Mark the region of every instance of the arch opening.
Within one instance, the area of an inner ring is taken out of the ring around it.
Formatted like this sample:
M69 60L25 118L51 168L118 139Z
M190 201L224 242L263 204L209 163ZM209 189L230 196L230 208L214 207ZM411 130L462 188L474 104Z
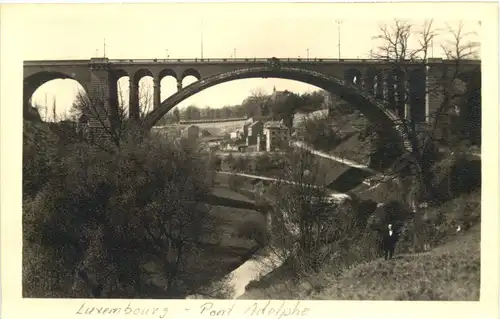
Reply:
M159 72L158 77L160 88L160 100L162 101L172 95L178 91L178 75L174 70L170 69L164 69Z
M142 117L152 111L154 107L154 82L152 76L146 75L139 80L138 87L138 97L139 110Z
M184 81L184 78L188 77L186 76L191 76L195 78L197 79L195 80L200 80L201 78L201 77L200 73L196 70L192 68L189 68L184 71L181 77L182 81Z
M362 86L362 74L359 70L354 68L349 68L351 69L347 69L344 73L344 79L346 83L347 84L355 86L359 88L363 87Z
M410 145L408 137L398 127L393 124L399 119L394 113L387 109L386 104L376 100L373 96L353 86L346 85L345 82L335 77L321 73L304 69L292 68L283 68L255 67L257 68L240 69L233 71L216 75L203 79L192 84L162 102L161 106L148 115L143 124L143 129L149 130L157 122L170 110L181 102L193 95L207 88L226 82L247 78L277 78L293 80L306 83L315 86L339 97L357 108L369 120L387 128L388 138L397 139L399 146Z
M125 75L120 77L117 81L117 94L118 106L120 111L123 115L124 117L128 116L129 102L129 98L130 98L129 94L130 78L128 75Z
M73 120L77 113L73 107L78 98L81 94L85 94L86 90L79 82L70 76L61 73L51 72L42 72L31 77L25 80L24 90L23 94L25 107L31 106L37 110L42 120L46 122L57 122L67 120Z
M373 68L369 68L366 73L365 80L365 84L364 89L371 94L376 96L377 90L379 85L378 76L380 72Z
M144 77L149 76L149 77L153 77L153 73L148 69L138 69L134 74L132 78L135 85L139 85L140 80Z
M192 75L188 75L184 77L183 76L182 83L182 88L184 88L198 81L199 81L199 79Z

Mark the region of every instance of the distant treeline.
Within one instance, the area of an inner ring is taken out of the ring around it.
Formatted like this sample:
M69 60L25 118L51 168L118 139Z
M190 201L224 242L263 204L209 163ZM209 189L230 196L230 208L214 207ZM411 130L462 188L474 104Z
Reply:
M167 114L158 125L174 123L181 121L204 120L238 118L245 118L257 116L271 116L278 119L285 118L291 114L299 112L312 112L324 108L325 100L325 95L320 91L315 91L311 93L298 94L288 91L284 91L275 96L262 94L257 92L251 95L247 98L239 105L232 105L219 108L190 106L183 110L175 109Z

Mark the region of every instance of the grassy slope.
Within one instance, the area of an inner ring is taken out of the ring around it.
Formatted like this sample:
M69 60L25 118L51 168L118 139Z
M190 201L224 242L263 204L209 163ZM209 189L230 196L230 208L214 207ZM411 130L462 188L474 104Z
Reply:
M424 253L399 255L394 259L390 261L379 259L357 265L346 270L336 278L332 278L327 266L321 273L305 279L297 285L287 281L274 284L266 288L254 289L246 292L240 299L265 299L272 295L274 299L284 299L369 300L478 300L480 289L480 225L476 225L467 232L453 237L445 244Z
M466 233L459 235L446 244L424 253L402 255L388 262L381 259L359 265L347 271L319 292L312 295L313 299L354 299L387 300L479 300L480 284L480 225L477 225Z

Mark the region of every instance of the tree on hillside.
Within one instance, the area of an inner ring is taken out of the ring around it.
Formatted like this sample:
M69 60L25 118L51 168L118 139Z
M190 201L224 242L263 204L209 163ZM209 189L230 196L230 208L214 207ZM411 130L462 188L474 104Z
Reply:
M273 120L283 120L284 124L289 128L292 129L293 125L293 119L295 114L299 108L302 104L302 100L299 94L292 93L294 92L285 91L284 96L278 99L272 103L272 116Z
M442 138L443 128L447 128L451 114L460 101L464 101L465 91L458 85L465 76L461 67L464 60L472 58L477 52L478 44L470 39L471 33L464 32L464 25L461 21L455 29L450 26L444 30L437 30L433 28L432 20L425 22L423 26L419 28L405 21L395 20L394 24L381 26L379 34L374 37L380 44L372 54L374 58L383 59L390 62L387 70L393 79L394 86L389 85L388 92L385 96L386 101L395 111L398 116L397 124L401 124L404 131L410 139L410 149L404 152L392 166L388 167L387 159L394 159L399 152L398 147L391 141L381 139L382 134L378 134L382 128L375 124L369 125L365 132L372 145L371 166L385 171L386 175L382 181L390 183L405 195L407 204L417 211L421 201L432 201L437 195L438 191L434 182L433 168L439 159L438 147L447 141ZM409 112L407 107L413 97L408 85L403 83L412 77L412 67L408 62L421 65L421 70L429 71L429 52L432 48L433 40L439 35L451 35L452 39L442 44L441 47L446 58L455 62L443 72L433 74L436 78L434 82L427 85L422 93L428 94L430 98L440 97L440 104L430 116L430 125L425 125L417 122L413 112ZM417 214L417 227L420 222L420 214ZM462 105L458 108L467 108L467 105Z
M137 128L153 108L153 100L152 95L148 87L142 89L139 98L139 114L138 123L131 121L129 117L129 105L125 102L121 88L118 86L117 95L118 100L114 101L115 105L112 105L108 108L103 107L104 103L103 97L105 92L95 92L90 95L83 91L78 92L76 99L70 109L70 117L74 119L77 123L77 128L79 132L77 138L84 142L94 144L92 145L112 151L120 146L123 140L141 133ZM92 134L86 134L90 132L90 120L99 125ZM67 133L72 136L72 132Z
M269 96L262 89L259 88L252 90L250 96L245 100L243 104L246 109L248 117L257 116L266 116L270 115L271 110L270 109Z
M187 294L194 293L212 277L202 269L214 269L215 265L208 258L200 257L204 245L199 244L217 238L214 221L210 214L210 206L201 203L209 192L210 178L203 158L198 159L194 149L182 144L175 145L165 140L157 139L138 144L125 141L120 152L112 154L90 148L85 144L74 145L72 151L59 158L50 176L35 198L25 200L23 222L24 233L23 258L23 295L27 297L48 297L53 296L89 298L133 298L138 297L161 298L182 298ZM178 169L183 171L182 175L177 174Z
M193 105L189 105L183 112L183 113L185 120L199 120L200 118L200 109Z
M177 123L178 122L180 121L180 112L178 108L179 107L175 107L173 111L172 112L174 117Z
M267 192L266 198L271 204L270 215L271 213L271 249L278 258L288 264L298 276L319 270L323 264L336 256L344 254L347 250L350 242L358 233L356 216L348 207L332 204L325 190L316 186L320 184L324 172L321 172L316 157L306 151L294 149L287 155L288 161L285 168L283 182L279 182Z
M321 91L314 91L311 93L305 93L300 96L301 100L301 102L297 110L301 112L308 113L316 111L322 109L324 105L325 97Z
M297 136L315 148L327 152L333 149L342 142L345 135L343 131L346 127L346 123L337 116L333 122L326 113L325 115L310 116L306 116L303 121L299 123L297 131L299 136Z
M102 122L105 132L114 141L109 145L105 144L98 147L90 140L76 138L59 149L58 138L46 140L54 134L50 130L25 133L24 157L29 159L23 167L23 297L133 298L183 298L189 294L221 294L220 286L206 288L209 281L224 277L224 273L208 274L206 269L220 269L220 261L207 258L206 244L217 240L219 232L210 213L210 206L203 203L213 184L213 176L203 155L193 146L182 142L174 142L149 136L138 143L121 135L128 128L118 129L110 123L114 116L118 116L118 124L126 125L125 110L118 114L109 114L100 107L100 98L81 94L73 112L84 114L95 112L96 120ZM33 126L26 124L24 130L33 130Z
M415 177L414 186L419 185L418 197L423 198L432 193L431 168L436 159L435 149L439 140L440 128L446 124L450 111L464 93L456 89L456 84L463 72L460 67L465 59L471 58L477 48L477 43L470 41L467 37L471 35L463 32L464 26L461 22L455 30L449 27L446 34L452 34L454 39L442 45L443 50L448 59L455 61L454 66L439 76L435 83L428 86L424 93L429 94L431 98L438 95L442 96L442 101L435 113L431 115L432 123L430 127L417 123L415 118L408 113L405 106L409 105L412 94L408 85L404 85L404 81L410 79L413 66L407 62L421 63L423 71L428 69L428 58L432 43L439 31L433 28L432 20L425 22L423 26L419 28L405 21L395 20L394 24L381 26L379 34L374 37L380 44L372 54L374 58L383 59L389 61L389 66L387 70L393 76L394 89L388 88L393 91L385 97L388 104L393 106L404 130L411 139L411 149L407 154L405 162L399 165L400 173L406 176L411 175ZM374 142L374 154L381 158L390 158L387 152L393 155L392 150L387 141L382 141L372 134L368 133ZM372 125L366 131L377 132L376 125ZM384 164L380 163L379 167L383 168Z

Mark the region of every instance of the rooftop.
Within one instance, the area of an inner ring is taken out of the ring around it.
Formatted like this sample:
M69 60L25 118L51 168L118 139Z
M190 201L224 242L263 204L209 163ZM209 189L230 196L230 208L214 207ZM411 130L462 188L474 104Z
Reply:
M288 127L285 126L282 122L283 121L269 121L264 124L264 128L277 129L284 129L288 130Z
M256 121L252 123L248 126L251 127L255 126L257 123L260 123L260 121Z

